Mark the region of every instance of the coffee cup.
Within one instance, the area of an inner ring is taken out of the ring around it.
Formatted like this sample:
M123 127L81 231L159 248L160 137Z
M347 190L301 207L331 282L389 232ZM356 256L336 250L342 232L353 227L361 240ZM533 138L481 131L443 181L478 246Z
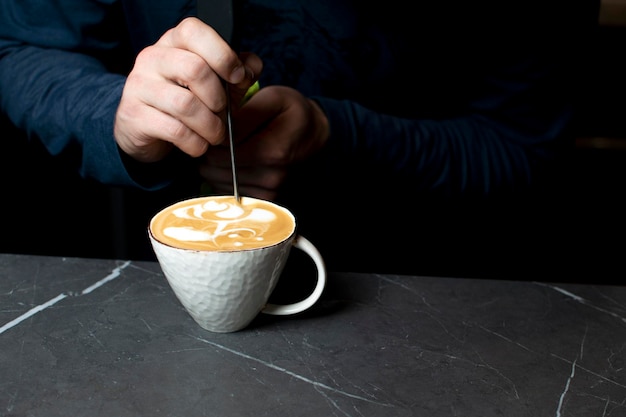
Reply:
M246 328L259 313L274 315L290 315L302 312L313 306L319 299L326 285L326 270L324 261L318 249L308 240L297 233L295 217L288 209L272 202L248 197L241 197L239 202L232 196L207 196L180 201L164 208L153 216L149 224L148 233L151 244L164 275L181 304L196 322L204 329L220 333L233 332ZM311 258L317 271L317 281L311 293L302 300L289 304L273 304L268 301L282 273L292 247L299 249Z

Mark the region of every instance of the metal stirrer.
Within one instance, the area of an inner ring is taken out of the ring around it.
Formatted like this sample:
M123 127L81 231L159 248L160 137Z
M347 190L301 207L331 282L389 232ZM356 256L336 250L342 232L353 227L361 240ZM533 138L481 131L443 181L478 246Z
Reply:
M227 41L231 44L233 37L234 19L233 2L230 0L197 0L197 12L198 18L213 28ZM240 198L238 188L235 162L233 136L232 132L231 105L228 85L225 81L224 85L227 96L227 124L232 168L234 196L237 202L240 203Z
M234 145L232 128L231 111L231 102L228 85L225 86L227 97L227 122L228 136L230 148L231 165L232 169L233 185L234 196L238 204L241 201L238 189L237 175L236 170L235 160Z

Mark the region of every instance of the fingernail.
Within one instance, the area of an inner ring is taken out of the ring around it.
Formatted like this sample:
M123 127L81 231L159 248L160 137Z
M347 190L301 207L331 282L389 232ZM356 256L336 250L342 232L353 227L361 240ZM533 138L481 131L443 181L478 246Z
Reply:
M236 68L232 71L230 79L231 83L236 84L244 80L244 79L246 75L246 71L245 67L242 65Z
M247 77L251 80L254 79L255 74L251 68L246 67L246 73Z

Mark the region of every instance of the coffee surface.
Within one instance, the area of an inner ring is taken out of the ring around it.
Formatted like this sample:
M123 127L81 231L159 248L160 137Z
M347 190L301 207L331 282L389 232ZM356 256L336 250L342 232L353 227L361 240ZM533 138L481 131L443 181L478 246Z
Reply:
M248 197L242 197L239 204L233 196L212 196L192 199L176 203L162 210L153 217L150 224L151 231L156 240L171 246L197 250L221 251L242 250L270 246L283 241L291 235L295 228L295 220L288 211L269 202Z

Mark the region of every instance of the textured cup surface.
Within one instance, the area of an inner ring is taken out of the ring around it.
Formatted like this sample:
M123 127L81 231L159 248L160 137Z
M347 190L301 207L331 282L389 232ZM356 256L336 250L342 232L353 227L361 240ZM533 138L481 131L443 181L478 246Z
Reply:
M270 314L292 314L310 307L319 297L326 281L325 269L320 255L310 242L302 245L295 233L295 218L288 210L270 202L244 197L239 205L232 196L203 197L175 203L156 214L151 221L148 234L154 251L165 276L178 299L195 321L204 329L215 332L232 332L243 329L263 310L283 270L291 249L295 245L310 255L318 267L318 284L314 292L306 299L301 302L285 306L272 306Z

